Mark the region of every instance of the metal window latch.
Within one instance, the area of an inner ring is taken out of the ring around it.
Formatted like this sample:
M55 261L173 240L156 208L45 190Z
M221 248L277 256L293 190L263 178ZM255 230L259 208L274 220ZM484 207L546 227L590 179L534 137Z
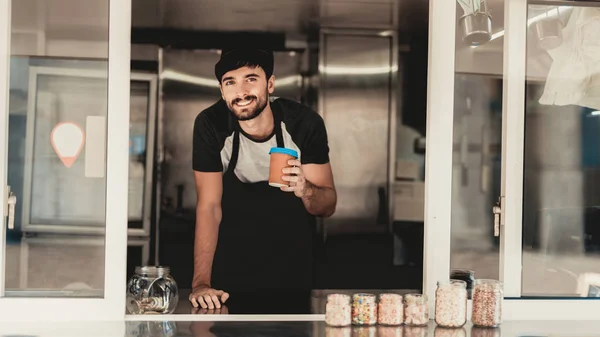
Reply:
M494 207L493 205L494 223L494 234L495 238L500 236L500 231L502 211L502 202L504 198L503 196L499 197L498 201Z
M9 189L8 196L7 205L8 203L8 229L14 229L15 212L15 208L17 201L17 199L13 192Z

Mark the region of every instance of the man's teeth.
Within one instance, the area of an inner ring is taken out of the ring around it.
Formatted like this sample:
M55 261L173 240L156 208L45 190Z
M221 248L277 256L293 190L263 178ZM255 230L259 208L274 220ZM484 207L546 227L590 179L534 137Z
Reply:
M237 105L242 106L246 106L250 104L253 100L254 99L252 99L245 101L241 101L237 103Z

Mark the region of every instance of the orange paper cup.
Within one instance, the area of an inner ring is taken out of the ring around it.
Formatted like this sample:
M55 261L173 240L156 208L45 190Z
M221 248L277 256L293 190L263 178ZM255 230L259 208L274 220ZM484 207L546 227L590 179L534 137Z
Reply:
M290 160L299 158L297 151L291 149L285 148L274 147L269 151L270 157L270 172L268 181L270 186L277 187L287 187L289 182L282 180L282 176L285 174L281 171L286 167L289 167L288 162Z

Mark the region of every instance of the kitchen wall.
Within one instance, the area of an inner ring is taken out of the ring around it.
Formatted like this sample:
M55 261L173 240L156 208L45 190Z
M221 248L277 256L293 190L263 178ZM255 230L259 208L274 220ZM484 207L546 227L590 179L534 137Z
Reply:
M391 132L391 123L395 122L395 96L397 71L393 67L397 61L397 55L392 56L393 40L388 37L382 37L375 35L347 35L342 32L334 31L321 35L321 50L322 68L320 92L319 111L323 118L328 131L331 164L333 169L338 197L336 212L332 217L324 220L328 235L343 232L349 233L386 231L389 223L388 200L386 194L391 183L389 175L390 161L395 161L392 145L395 141L395 132ZM370 73L352 73L357 69L370 69Z
M20 0L12 2L12 13L11 50L14 55L46 56L61 57L108 58L108 37L109 11L108 0L88 0L84 1L72 0Z

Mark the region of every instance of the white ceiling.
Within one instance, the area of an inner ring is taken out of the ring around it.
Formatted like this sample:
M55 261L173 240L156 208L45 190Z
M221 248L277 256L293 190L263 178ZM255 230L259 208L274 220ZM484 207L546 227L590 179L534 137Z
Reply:
M217 31L260 31L281 32L289 34L306 34L308 29L329 26L359 28L395 27L401 31L421 31L426 34L429 8L428 0L133 0L132 26L137 27L161 27ZM13 31L25 31L29 32L44 31L47 38L94 41L105 41L108 37L108 0L13 0L12 13L12 21Z

